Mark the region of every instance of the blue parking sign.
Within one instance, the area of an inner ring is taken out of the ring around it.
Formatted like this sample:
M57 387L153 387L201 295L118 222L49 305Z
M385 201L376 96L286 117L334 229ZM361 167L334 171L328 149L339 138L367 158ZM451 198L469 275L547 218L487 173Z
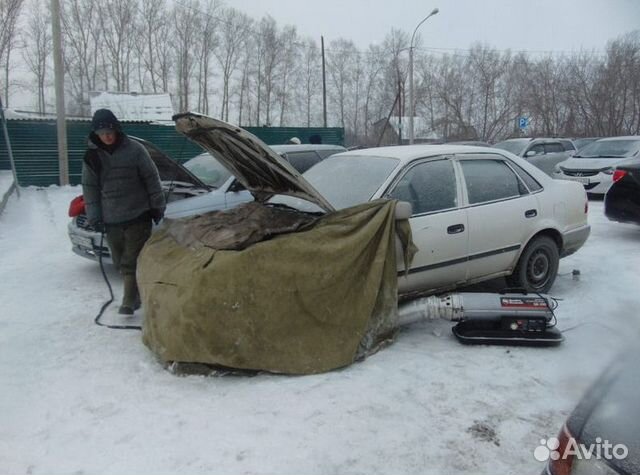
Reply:
M521 129L525 129L528 127L529 123L529 118L527 117L519 117L519 128Z

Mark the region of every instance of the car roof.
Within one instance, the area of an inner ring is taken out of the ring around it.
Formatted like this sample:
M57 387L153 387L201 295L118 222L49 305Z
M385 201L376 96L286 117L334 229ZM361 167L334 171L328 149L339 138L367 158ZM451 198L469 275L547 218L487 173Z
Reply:
M449 154L460 154L477 153L481 154L494 153L504 156L505 150L488 147L450 144L435 145L421 144L419 145L414 145L394 146L364 149L349 151L335 155L335 157L362 156L393 158L397 159L403 162L408 162L416 159Z
M640 136L636 135L634 136L620 136L603 138L596 141L606 141L625 140L640 140Z
M563 141L563 140L567 141L571 141L571 139L564 137L518 137L514 138L510 138L502 141L504 142L515 141Z
M269 147L279 153L288 152L306 151L323 150L347 150L342 146L338 145L324 144L281 144L279 145L270 145Z

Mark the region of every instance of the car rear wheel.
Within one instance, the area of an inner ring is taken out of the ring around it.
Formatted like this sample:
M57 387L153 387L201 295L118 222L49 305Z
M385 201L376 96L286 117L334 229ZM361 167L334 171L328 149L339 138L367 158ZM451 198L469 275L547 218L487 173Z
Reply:
M513 273L508 279L509 285L522 288L529 292L534 292L545 293L549 291L555 280L557 274L559 262L559 254L558 247L555 241L549 237L545 236L538 236L529 243L523 252Z

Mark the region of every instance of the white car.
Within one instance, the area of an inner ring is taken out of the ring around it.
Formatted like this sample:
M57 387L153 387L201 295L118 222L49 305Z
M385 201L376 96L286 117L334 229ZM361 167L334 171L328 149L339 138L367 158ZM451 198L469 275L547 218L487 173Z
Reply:
M410 222L414 242L418 251L406 276L403 262L397 263L399 293L403 294L436 292L507 275L511 284L533 292L547 292L555 281L559 258L572 254L584 244L590 232L587 216L588 203L585 191L580 184L552 179L543 172L515 155L500 149L459 145L421 145L375 148L337 154L319 163L301 176L278 155L262 147L262 143L246 131L209 117L189 113L176 116L177 129L215 155L260 202L288 205L305 212L329 212L379 198L388 198L408 202L413 206Z
M615 167L619 165L624 165L640 155L640 136L621 136L601 139L586 146L572 157L556 165L554 178L575 181L582 184L588 193L598 195L604 195L613 183L613 175Z
M242 203L252 201L253 197L218 160L208 153L201 154L179 165L152 144L142 139L130 137L140 143L147 149L159 172L168 203L165 216L172 219L181 218L215 210L232 208ZM101 239L101 235L90 226L83 211L74 213L68 225L68 233L72 246L72 251L78 255L96 261L101 250L103 263L112 264L111 255L106 239ZM302 172L331 155L346 150L343 146L324 144L308 144L288 145L274 145L268 148L274 151Z

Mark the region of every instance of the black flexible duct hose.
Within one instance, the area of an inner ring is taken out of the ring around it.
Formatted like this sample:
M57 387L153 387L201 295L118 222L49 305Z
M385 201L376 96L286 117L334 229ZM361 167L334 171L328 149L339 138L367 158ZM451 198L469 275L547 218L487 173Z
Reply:
M101 233L100 246L98 257L100 267L102 275L107 285L110 295L110 299L103 304L99 312L94 319L95 324L106 328L124 330L142 330L142 326L130 325L112 325L101 323L100 319L108 306L113 302L114 298L112 288L105 271L102 258L103 257L102 253L104 241L104 229Z

